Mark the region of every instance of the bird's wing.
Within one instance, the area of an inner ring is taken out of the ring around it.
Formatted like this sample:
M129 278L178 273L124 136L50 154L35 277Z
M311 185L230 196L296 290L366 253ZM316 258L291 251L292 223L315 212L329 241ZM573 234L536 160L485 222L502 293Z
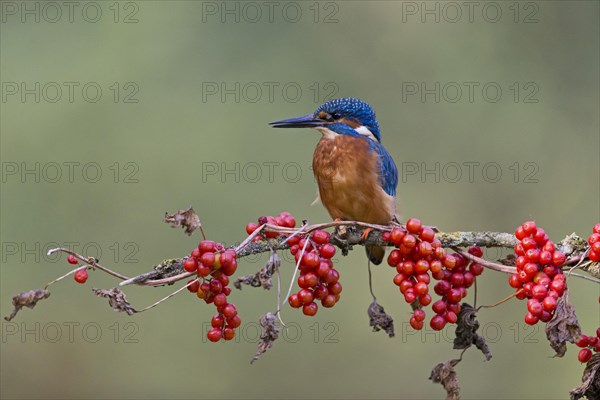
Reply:
M392 157L382 145L371 141L373 149L377 152L379 159L379 182L385 192L391 196L396 196L396 189L398 181L398 173L396 165Z

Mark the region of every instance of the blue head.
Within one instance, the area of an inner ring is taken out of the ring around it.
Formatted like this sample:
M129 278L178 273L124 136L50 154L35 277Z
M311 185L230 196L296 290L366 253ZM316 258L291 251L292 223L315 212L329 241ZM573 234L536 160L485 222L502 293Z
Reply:
M381 142L381 135L375 113L371 106L367 103L355 98L339 98L327 102L318 107L314 113L303 116L272 122L270 125L277 128L302 128L306 127L327 129L339 134L359 135L369 137L377 142Z

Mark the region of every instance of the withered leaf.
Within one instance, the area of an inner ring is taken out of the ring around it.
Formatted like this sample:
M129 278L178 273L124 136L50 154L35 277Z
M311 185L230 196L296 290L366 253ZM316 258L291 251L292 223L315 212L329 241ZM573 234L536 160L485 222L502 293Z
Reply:
M242 276L236 279L234 285L237 289L241 289L243 284L255 287L262 287L268 290L272 287L272 276L278 269L281 263L280 259L276 252L272 251L271 252L270 256L265 266L254 274Z
M373 331L375 332L383 330L387 333L390 338L395 336L394 330L393 319L390 315L386 314L384 308L375 300L373 300L368 309L368 313L370 321L370 326L373 327Z
M476 310L470 305L466 303L463 303L460 310L458 317L453 348L456 349L465 349L474 344L484 355L488 362L492 357L491 352L484 338L476 333L479 327L479 323L476 318Z
M577 319L573 305L569 303L568 294L568 289L566 289L562 297L558 301L554 317L546 324L545 331L551 346L556 352L555 357L563 357L567 351L566 342L575 343L581 335L581 329Z
M581 385L571 390L570 395L571 400L578 400L584 396L591 400L595 400L600 399L600 353L595 353L588 362L584 370Z
M131 305L127 300L124 292L117 288L105 289L101 289L93 288L92 290L96 296L108 298L109 305L117 312L125 312L129 315L132 315L137 312Z
M267 350L271 348L274 341L278 339L279 335L279 328L276 322L276 317L273 313L269 312L260 317L259 322L262 329L262 333L258 344L257 351L255 355L251 361L251 365L260 358Z
M436 383L441 383L447 393L446 400L460 400L460 389L456 373L454 368L460 361L460 359L453 359L436 365L431 372L429 379Z
M50 291L43 289L34 290L26 291L20 293L16 295L12 298L12 303L14 308L10 315L4 318L7 321L11 321L16 315L23 307L34 308L38 301L48 298L50 295Z
M174 228L180 227L184 228L185 232L188 236L191 236L193 232L197 229L202 227L200 220L197 214L191 206L186 210L179 210L174 214L170 214L165 211L164 222L166 223L170 223L173 229Z

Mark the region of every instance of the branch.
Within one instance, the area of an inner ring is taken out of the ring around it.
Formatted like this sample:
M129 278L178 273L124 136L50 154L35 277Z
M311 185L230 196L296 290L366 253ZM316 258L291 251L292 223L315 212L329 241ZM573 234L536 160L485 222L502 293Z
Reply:
M288 248L287 239L283 236L273 239L265 239L260 235L265 232L274 232L282 234L306 235L316 230L346 227L346 233L332 235L330 242L340 248L344 255L356 245L363 246L367 245L390 246L388 242L382 241L382 233L391 231L398 224L393 224L386 226L353 221L333 221L327 223L304 225L298 228L286 228L275 225L267 224L262 225L235 248L238 259L249 256ZM513 248L517 241L513 234L498 232L437 232L436 236L445 248L453 248L467 258L478 263L487 268L506 273L516 273L515 267L494 262L476 257L459 249L460 247L477 246L491 248ZM147 286L159 286L172 284L176 282L197 275L193 272L186 272L183 268L184 258L164 260L150 271L130 278L122 275L103 267L96 261L84 257L67 249L59 248L50 250L49 253L60 251L72 254L81 260L122 280L120 286L135 284ZM585 258L585 253L588 246L586 241L575 234L570 234L556 245L568 257L564 267L580 264L578 268L591 274L594 278L570 273L578 277L583 277L600 283L600 273L597 263L581 263ZM368 228L373 229L366 240L361 237L363 230L357 228ZM261 240L253 241L260 236Z

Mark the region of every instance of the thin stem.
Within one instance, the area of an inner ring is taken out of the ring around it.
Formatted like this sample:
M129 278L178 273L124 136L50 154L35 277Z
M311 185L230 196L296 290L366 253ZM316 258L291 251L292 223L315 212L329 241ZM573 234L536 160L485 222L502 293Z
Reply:
M368 269L368 281L369 289L374 301L376 301L376 297L373 290L372 279L372 275L371 264L370 260L367 261Z
M518 291L503 299L491 305L484 305L480 306L475 310L479 311L482 308L492 308L497 306L511 299L521 292L523 291L523 289L519 289Z
M81 266L76 268L61 276L46 284L44 288L45 289L46 289L53 284L60 281L65 278L77 272L77 271L90 268L89 264L84 266Z
M165 301L174 296L188 287L196 282L199 282L199 278L196 278L196 279L189 282L185 285L174 292L165 297L158 301L140 310L139 310L135 312L140 313L148 310L155 307Z
M285 299L288 299L289 297L294 284L299 267L299 265L301 262L306 248L310 241L306 240L302 249L299 257L294 270L293 277L292 277L288 291L285 297ZM280 304L280 309L284 306L285 302L285 300Z
M501 264L495 263L473 255L469 253L458 248L453 248L454 251L460 254L466 258L479 264L490 269L495 270L501 272L513 274L517 272L515 267L506 266Z

